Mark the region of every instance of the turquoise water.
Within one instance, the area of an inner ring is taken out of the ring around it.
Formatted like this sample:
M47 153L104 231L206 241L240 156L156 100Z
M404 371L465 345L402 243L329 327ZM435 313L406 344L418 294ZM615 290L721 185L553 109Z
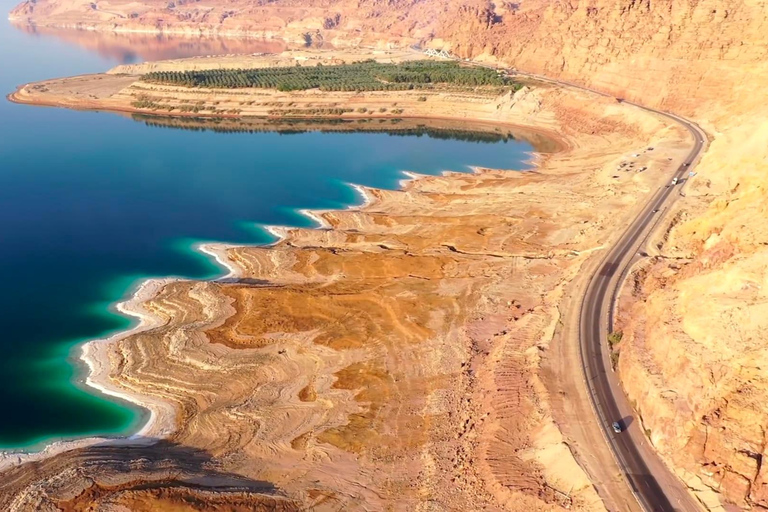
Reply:
M216 265L190 248L200 240L258 243L269 240L258 224L309 225L310 221L295 212L299 208L341 208L360 200L347 182L387 188L397 187L401 169L434 174L444 169L467 170L467 165L520 169L531 147L525 142L482 143L423 136L394 136L383 133L225 133L159 128L120 115L18 105L2 100L0 104L0 277L3 287L0 297L0 401L5 413L0 424L0 448L31 447L62 437L128 433L142 421L142 412L84 389L78 382L83 379L71 358L77 343L128 327L129 320L113 312L111 307L145 276L180 276L209 279L220 271ZM120 61L53 38L27 35L5 23L0 25L0 92L6 94L22 83L51 77L106 70ZM0 0L0 7L7 12L12 4Z

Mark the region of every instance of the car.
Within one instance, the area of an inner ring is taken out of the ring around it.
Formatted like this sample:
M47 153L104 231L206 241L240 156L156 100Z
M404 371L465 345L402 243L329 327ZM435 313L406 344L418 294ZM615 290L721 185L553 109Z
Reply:
M690 166L690 163L688 162L684 163L683 165L687 167L688 166Z
M660 210L658 209L654 209L653 208L652 213L656 213Z
M613 431L616 433L620 433L622 432L622 428L619 422L614 422L612 425Z

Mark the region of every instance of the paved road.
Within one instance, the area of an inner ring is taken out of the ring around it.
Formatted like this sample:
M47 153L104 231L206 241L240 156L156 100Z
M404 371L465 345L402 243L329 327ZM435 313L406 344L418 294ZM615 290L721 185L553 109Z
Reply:
M697 506L679 483L680 489L665 488L658 482L663 481L668 488L676 480L670 475L657 479L656 472L667 471L659 461L647 459L659 457L645 446L645 440L637 427L631 431L627 428L631 419L622 415L622 410L627 410L626 399L611 368L607 338L608 334L612 329L614 305L617 291L637 253L644 241L646 232L655 224L660 214L664 211L679 197L681 185L670 185L659 190L612 248L596 270L589 283L581 308L579 337L582 365L594 408L618 462L640 504L649 511L698 510ZM694 144L684 164L675 171L673 176L683 181L704 148L704 135L696 126L678 118L673 118L688 129L694 138ZM614 433L611 424L618 420L627 431L618 434Z
M618 290L650 232L669 208L682 194L682 184L671 185L674 177L683 183L705 149L706 133L695 124L674 114L653 109L628 101L620 101L667 118L685 127L692 136L692 148L682 164L670 175L668 184L657 191L607 254L592 275L582 303L579 322L579 335L581 362L591 401L604 435L634 495L643 509L648 512L699 511L703 508L663 463L632 418L633 411L611 366L607 337L612 330L613 320L613 308ZM517 74L561 86L579 89L607 97L614 96L574 84L550 79L542 76L506 69L509 75ZM612 425L617 420L625 430L617 435L613 430ZM472 63L484 67L495 68L486 64Z
M678 116L627 102L644 110L666 117L684 126L693 138L691 150L684 161L669 178L668 185L658 190L613 246L592 275L582 303L579 332L581 361L592 404L607 441L638 502L647 512L686 511L701 510L701 507L687 491L682 483L670 472L647 442L637 423L632 421L631 408L611 367L607 336L612 331L613 308L618 290L638 252L644 244L648 234L676 199L680 198L682 185L671 186L672 178L676 177L683 183L705 148L706 135L698 126ZM585 89L577 85L559 82L532 75L526 75L556 84ZM615 434L611 425L617 420L625 430L621 433Z

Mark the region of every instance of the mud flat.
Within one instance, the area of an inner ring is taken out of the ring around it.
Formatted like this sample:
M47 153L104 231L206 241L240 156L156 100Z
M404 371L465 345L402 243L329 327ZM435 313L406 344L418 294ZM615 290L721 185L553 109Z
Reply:
M232 272L219 281L166 281L139 300L146 328L101 342L88 356L92 361L91 383L144 404L156 404L154 427L131 440L94 440L87 446L65 446L34 462L16 459L3 466L0 503L10 509L57 507L74 510L84 506L171 507L191 501L211 510L223 503L244 509L401 509L407 507L526 510L557 509L599 510L632 502L632 496L596 493L617 475L610 458L596 461L579 454L578 441L557 423L574 421L562 407L562 396L577 392L578 364L549 365L552 340L558 336L564 297L576 294L571 284L591 256L609 244L684 155L689 141L682 129L636 108L587 93L536 86L501 96L442 94L421 102L406 94L386 93L408 117L470 118L488 123L528 126L557 140L557 152L537 154L530 173L478 168L474 174L415 175L397 191L360 188L366 203L357 209L313 212L321 229L276 229L282 239L270 247L202 246ZM136 75L108 74L27 85L13 96L18 101L108 109L127 103ZM343 102L372 106L381 101L378 93L330 95L268 92L272 102Z

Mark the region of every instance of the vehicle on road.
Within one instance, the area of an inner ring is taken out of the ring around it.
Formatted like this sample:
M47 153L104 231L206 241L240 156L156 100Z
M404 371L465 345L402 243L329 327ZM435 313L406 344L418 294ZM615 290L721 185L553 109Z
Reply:
M660 210L658 209L654 209L653 208L652 213L656 213Z
M628 408L627 399L621 391L616 392L610 382L609 361L603 351L607 349L603 341L612 328L612 322L605 322L604 311L613 307L614 296L612 288L615 282L605 277L628 268L635 253L632 249L642 242L643 228L653 222L654 218L640 214L630 223L625 233L613 247L615 258L607 257L593 272L583 298L579 321L579 340L584 381L594 383L587 386L594 410L604 430L604 418L620 417L621 404ZM684 486L677 481L660 462L656 464L657 454L635 443L631 436L624 435L614 440L622 442L609 443L619 467L637 500L640 509L658 512L674 512L699 510L700 506ZM682 118L639 105L637 107L678 122L693 136L693 141L702 136L701 131L692 123ZM703 145L694 144L684 161L695 161L703 152ZM661 201L674 198L669 179L665 189L661 189ZM611 425L620 428L615 437L628 427L629 419ZM561 81L561 85L581 88ZM616 101L623 102L622 98L615 97Z
M622 428L619 422L614 422L612 425L613 431L616 433L620 433L622 432Z
M677 177L674 177L671 183L672 185L676 185L678 182L679 181Z

